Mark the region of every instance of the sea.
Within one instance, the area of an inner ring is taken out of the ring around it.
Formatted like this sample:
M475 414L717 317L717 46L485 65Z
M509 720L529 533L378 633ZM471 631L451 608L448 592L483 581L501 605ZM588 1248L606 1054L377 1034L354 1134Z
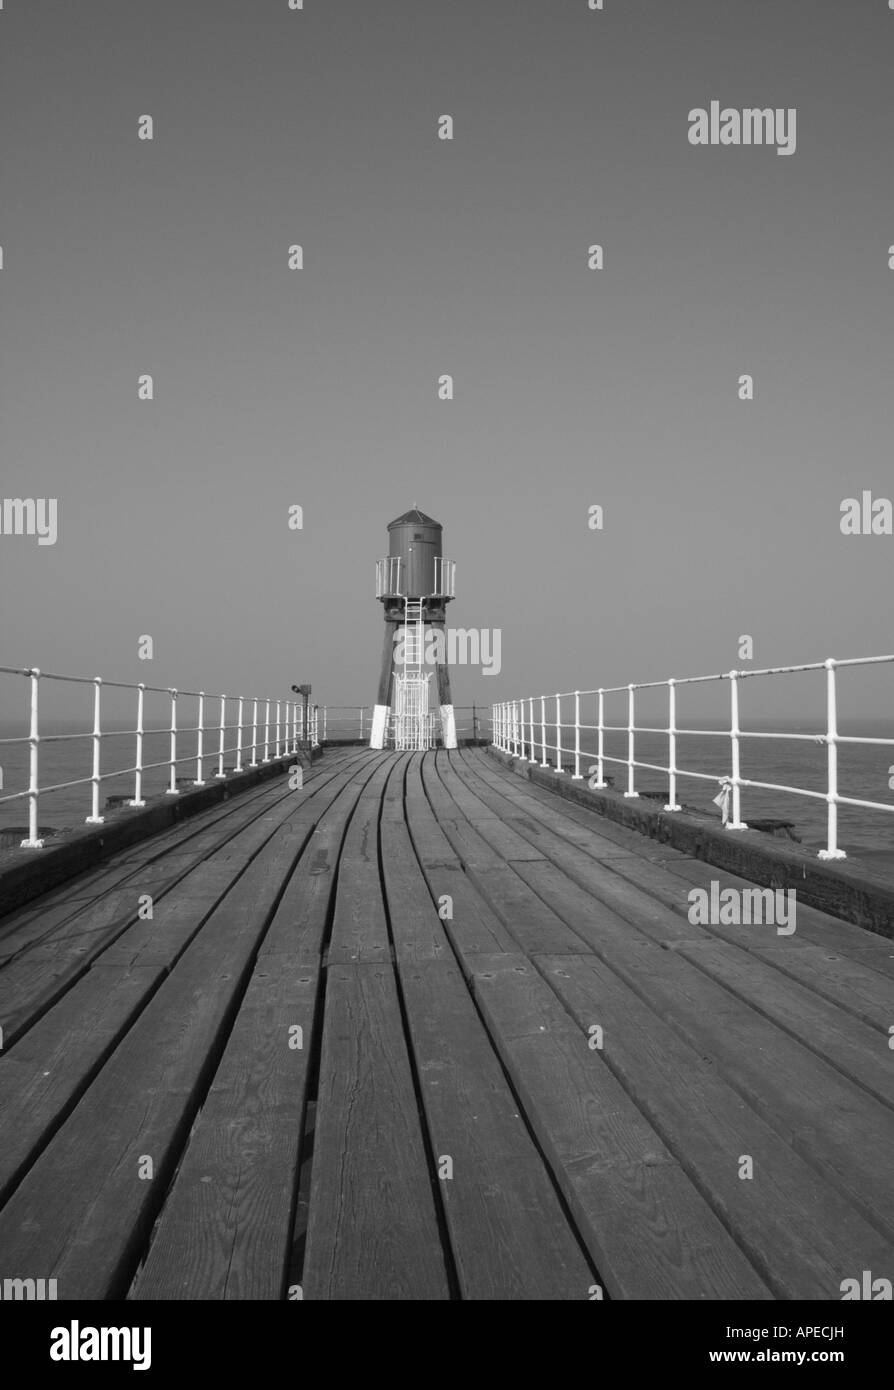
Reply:
M839 807L839 846L878 869L894 870L894 746L839 745L839 793L881 803L887 810ZM41 732L40 779L42 787L60 787L40 794L39 824L49 832L82 825L90 810L92 759L92 739L83 729L59 724ZM746 778L825 793L827 748L813 739L822 732L820 727L775 724L777 732L812 734L811 742L771 739L757 726L741 745L741 775ZM677 766L712 777L712 782L678 776L678 802L720 821L720 808L713 804L722 777L729 774L729 740L680 731L677 744ZM742 789L742 818L791 822L791 834L808 848L822 849L826 835L826 803L822 800L781 791ZM28 824L28 799L3 800L28 786L29 750L27 742L3 742L27 735L22 723L0 722L0 840L6 849L17 844L16 833ZM132 796L135 753L133 734L112 729L102 739L102 773L110 775L101 784L100 811L107 799ZM161 796L169 784L169 733L163 729L144 734L144 764L163 764L144 773L144 797ZM667 736L643 733L636 736L636 758L643 762L667 765ZM894 739L894 721L873 720L843 725L840 734ZM650 770L636 770L636 791L659 798L667 793L668 775ZM195 735L181 734L177 754L191 754L176 770L184 785L196 778ZM626 759L626 733L605 733L606 757ZM209 780L217 769L216 734L207 733L203 777ZM587 776L595 764L595 734L585 734L581 770ZM607 761L605 767L617 790L627 790L627 766ZM232 753L225 758L225 766L233 765ZM572 762L566 753L565 764L570 772Z

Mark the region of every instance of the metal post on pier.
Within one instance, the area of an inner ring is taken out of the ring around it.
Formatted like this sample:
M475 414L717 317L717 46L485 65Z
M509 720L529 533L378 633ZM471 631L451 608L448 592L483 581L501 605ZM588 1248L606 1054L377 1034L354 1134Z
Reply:
M196 776L193 784L197 786L204 785L203 772L204 732L204 703L205 691L200 691L198 695L197 748L197 759Z
M540 698L541 708L541 742L542 746L541 753L541 766L547 767L546 732L546 697L542 695Z
M29 829L28 838L21 842L21 847L39 849L43 847L43 841L38 836L39 774L39 682L41 673L39 668L31 668L30 674L29 785L28 795L29 807Z
M558 692L555 697L556 703L556 714L555 718L556 734L556 772L561 773L564 771L562 763L562 756L561 733L562 726L561 719L561 696Z
M604 691L601 687L597 692L598 701L597 730L598 734L597 753L597 780L594 787L602 788L606 786L604 775Z
M672 677L668 682L668 696L669 778L669 798L663 809L670 812L681 810L681 806L677 803L676 788L677 771L676 762L676 702L675 681Z
M235 771L238 773L242 771L243 735L243 711L244 701L242 696L238 696L237 725L237 733L236 756Z
M731 762L732 817L727 821L726 830L741 830L749 828L741 819L740 735L739 718L738 673L732 670L729 674L730 684L731 716L730 722Z
M826 734L827 754L827 849L819 851L818 857L826 860L847 858L846 852L838 847L838 758L837 753L838 741L837 718L836 659L829 658L825 661L827 696L827 730Z
M176 783L176 775L177 759L176 755L177 745L177 717L176 708L178 691L173 688L169 691L171 698L170 749L170 781L165 793L167 795L180 795Z
M215 777L220 780L226 776L224 768L225 728L226 694L221 694L220 699L219 725L218 767Z
M628 687L628 789L623 795L627 798L636 798L640 795L635 789L635 686L631 683Z
M99 811L99 805L101 778L100 770L101 764L101 691L102 681L101 677L94 677L94 722L92 739L93 749L92 787L91 800L92 804L91 813L86 819L86 824L103 824L104 818Z
M251 755L251 761L248 766L253 768L258 766L257 759L258 710L259 702L257 698L253 698L253 713L252 732Z
M135 780L133 797L128 804L132 807L143 807L146 803L142 796L143 757L144 721L144 704L145 684L141 682L138 687L136 729Z
M572 780L582 780L582 775L580 771L580 691L574 691L575 729L574 768Z

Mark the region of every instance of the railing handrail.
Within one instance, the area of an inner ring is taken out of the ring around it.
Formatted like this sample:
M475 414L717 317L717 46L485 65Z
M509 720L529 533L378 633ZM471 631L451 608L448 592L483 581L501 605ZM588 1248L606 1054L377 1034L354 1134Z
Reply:
M731 670L713 675L684 677L530 696L496 703L492 708L493 744L523 761L536 762L535 749L540 748L540 766L548 767L547 750L556 755L555 771L562 774L565 754L574 762L573 780L582 780L581 757L596 757L594 788L605 787L604 766L607 762L627 767L627 797L638 797L634 774L639 767L668 774L669 780L668 813L682 810L675 795L679 776L715 782L722 788L718 799L724 826L731 831L749 828L741 818L741 789L754 788L824 800L827 804L826 848L818 852L822 859L846 858L838 843L838 806L843 805L894 813L894 804L842 795L838 789L838 745L856 744L886 747L894 745L893 738L846 735L838 731L838 700L836 674L839 669L894 663L894 655L878 655L745 670ZM824 671L826 679L826 727L824 733L808 734L786 731L742 730L739 724L739 683L747 678ZM826 792L741 777L741 740L769 738L814 742L827 747ZM730 688L730 721L726 729L689 729L677 723L676 694L680 686L728 680ZM724 737L730 744L730 769L719 776L680 767L677 762L677 738L683 736ZM636 724L636 692L664 688L668 694L668 724L662 727ZM667 736L669 745L667 765L636 759L636 734ZM622 693L627 693L627 724L605 723L605 696ZM605 733L627 733L627 758L619 758L605 753ZM581 722L581 699L597 697L597 723ZM598 749L591 754L581 748L581 733L598 733ZM554 744L547 741L547 701L554 702ZM574 723L563 723L562 701L574 700ZM562 729L574 730L574 746L563 746Z
M29 805L28 839L22 841L22 847L40 849L38 806L41 795L90 784L91 804L87 824L102 824L99 799L103 782L134 774L134 791L129 806L144 807L143 776L147 772L164 766L170 773L166 795L180 795L176 769L184 763L196 760L195 786L204 786L205 761L217 761L215 779L243 771L243 752L251 753L249 768L258 767L258 753L263 749L261 764L296 754L302 742L318 746L318 705L308 708L306 721L304 702L294 699L221 694L136 683L106 680L101 676L83 677L31 667L0 667L0 674L26 678L30 686L30 724L28 736L0 739L2 745L27 743L30 748L28 788L0 796L0 805L27 798ZM92 728L87 732L40 734L40 683L49 681L94 687ZM88 738L92 741L92 774L40 786L40 743L66 743ZM102 730L102 697L104 689L137 692L136 728ZM102 745L108 738L135 737L135 762L128 768L102 772ZM164 694L170 699L170 723L164 727L146 729L144 722L145 694ZM143 759L143 740L156 734L169 736L169 758L147 764ZM198 722L194 725L177 725L177 703L183 699L198 699ZM178 738L191 733L197 734L195 751L178 755ZM205 721L205 701L218 702L217 718ZM217 734L217 747L206 752L204 742L205 733ZM236 753L235 767L225 770L224 759L229 753ZM228 706L236 704L236 722L227 722ZM244 746L242 734L251 729L251 742ZM228 744L227 733L236 732L236 743ZM251 707L251 720L245 719L247 705Z

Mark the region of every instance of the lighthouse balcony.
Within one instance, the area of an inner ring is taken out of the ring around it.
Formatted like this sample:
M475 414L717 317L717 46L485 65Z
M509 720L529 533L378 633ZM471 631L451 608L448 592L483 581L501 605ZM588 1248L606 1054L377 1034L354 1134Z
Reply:
M376 561L376 598L423 597L435 597L452 600L455 596L455 574L456 562L442 557L434 557L430 577L421 579L410 569L408 578L408 567L401 556L388 556ZM408 587L408 583L413 588L411 593Z

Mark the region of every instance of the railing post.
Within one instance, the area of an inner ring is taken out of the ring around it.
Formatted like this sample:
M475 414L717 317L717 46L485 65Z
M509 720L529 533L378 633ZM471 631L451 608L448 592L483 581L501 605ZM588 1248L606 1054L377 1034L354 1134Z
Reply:
M327 730L328 726L328 705L324 705L323 712L323 729L322 742L326 743L328 738L328 734Z
M204 730L204 691L200 691L198 697L197 745L196 760L197 758L196 775L193 785L198 786L204 785L203 772Z
M541 704L541 742L542 746L541 753L541 766L545 767L548 766L546 752L546 697L542 695L540 698Z
M580 692L575 690L574 697L575 739L574 756L574 772L572 776L572 780L582 780L580 768Z
M218 757L218 769L215 775L217 779L225 778L226 774L224 770L225 728L226 694L221 694L220 699L219 736Z
M838 847L837 837L838 829L838 772L837 749L838 739L837 718L836 665L835 659L830 658L825 661L827 694L827 845L826 849L818 851L818 857L825 860L846 858L846 852Z
M597 780L595 786L603 789L606 785L604 775L604 691L601 687L597 692L598 698L597 731L598 735L597 746Z
M511 703L511 722L512 748L513 756L517 758L521 756L520 749L518 712L518 702L514 700Z
M668 811L681 811L681 806L677 803L676 788L677 769L676 764L676 708L675 681L672 677L668 682L669 707L668 720L669 752L669 799L663 810Z
M561 697L558 692L555 697L556 703L556 715L555 719L556 733L556 773L563 773L562 756L561 731L562 727L561 718Z
M144 701L145 683L139 683L138 692L136 726L136 744L134 796L128 804L133 807L141 807L146 804L142 796L143 754L144 722Z
M43 847L43 841L38 836L39 774L39 682L41 674L39 668L31 668L30 673L30 727L29 738L30 760L29 783L29 826L28 839L21 841L21 847L38 849Z
M740 744L738 681L738 673L734 670L729 673L730 684L731 720L730 738L731 742L731 777L732 817L727 821L726 830L740 830L749 828L741 819Z
M281 701L277 700L276 703L275 726L276 735L275 744L275 755L278 760L281 755Z
M364 737L363 730L365 710L365 707L360 707L360 719L359 736L361 743Z
M257 759L257 743L258 721L258 699L253 697L253 719L252 728L251 761L248 766L253 768L258 766Z
M270 761L269 754L270 707L271 703L267 698L265 708L264 745L264 755L262 762L265 764Z
M101 689L102 681L101 677L95 677L93 682L94 686L94 720L92 741L93 749L93 756L91 800L92 804L91 813L86 819L85 823L92 824L103 824L104 818L99 812L101 753Z
M242 771L243 733L243 698L241 695L238 699L237 722L237 735L236 756L235 771L238 773Z
M170 689L171 701L170 748L170 782L165 794L170 795L179 795L179 790L176 785L176 772L177 760L176 755L177 733L177 719L176 715L177 689Z
M640 795L635 789L635 686L631 683L628 687L628 756L627 760L628 772L628 784L627 791L623 795L627 798L636 798Z

